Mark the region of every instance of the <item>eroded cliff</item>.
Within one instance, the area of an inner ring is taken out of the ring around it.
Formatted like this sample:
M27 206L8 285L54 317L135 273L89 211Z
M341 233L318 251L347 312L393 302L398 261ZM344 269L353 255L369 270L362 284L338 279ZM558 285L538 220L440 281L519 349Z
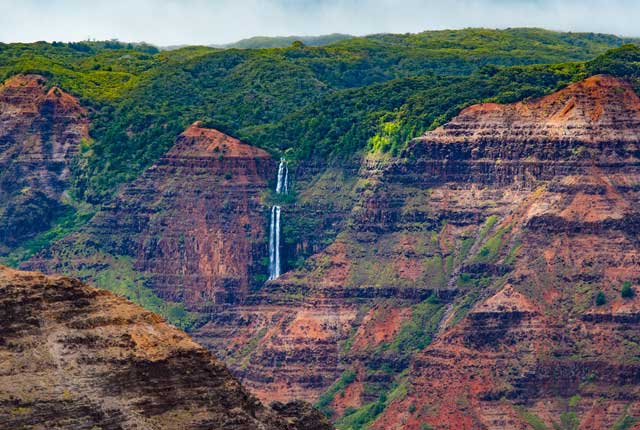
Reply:
M255 429L310 430L331 429L330 425L315 411L303 404L274 405L275 409L265 407L254 397L204 348L195 343L183 332L167 324L159 317L109 292L92 288L74 279L56 276L49 277L33 272L20 272L0 267L0 360L3 364L0 376L0 427L5 428L57 429Z
M123 187L114 199L103 207L86 226L44 251L25 266L52 272L72 273L86 279L96 280L113 275L119 279L126 275L126 283L147 288L163 300L183 304L190 310L203 311L214 305L242 301L255 281L252 277L264 271L260 259L266 252L264 233L266 210L261 201L275 167L268 153L215 130L195 123L180 135L172 149L135 181Z
M44 76L32 75L16 75L0 85L0 253L5 253L13 246L50 227L52 221L66 210L63 200L64 193L69 187L69 171L72 160L77 153L82 139L88 138L88 122L87 113L77 99L56 87L48 87Z
M633 428L640 413L639 395L638 298L621 290L637 288L640 274L638 232L640 100L627 83L605 76L595 76L543 99L505 106L482 105L469 108L450 124L415 140L411 152L419 154L425 167L442 158L441 153L455 153L451 174L461 178L478 172L487 188L497 188L496 184L525 194L515 203L507 216L497 218L492 239L487 242L484 268L466 267L461 274L470 279L486 276L490 268L505 267L505 274L478 291L478 301L459 324L445 324L439 337L412 362L406 397L394 400L373 428L433 429L594 428Z

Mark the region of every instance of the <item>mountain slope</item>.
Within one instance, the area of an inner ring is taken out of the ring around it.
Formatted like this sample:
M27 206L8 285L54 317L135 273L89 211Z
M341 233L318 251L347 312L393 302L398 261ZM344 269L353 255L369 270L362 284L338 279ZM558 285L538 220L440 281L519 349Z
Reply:
M343 40L355 37L345 34L334 33L334 34L315 36L291 36L269 37L259 36L243 39L236 42L220 45L212 45L213 47L231 49L229 48L248 49L279 48L289 47L294 42L299 41L308 46L322 46L331 44Z
M194 123L178 136L174 145L162 158L135 181L127 185L84 226L76 232L55 243L31 260L27 266L52 273L65 272L95 282L98 286L117 291L167 317L174 323L184 327L193 323L193 317L185 313L184 308L201 312L217 305L242 302L255 282L254 278L264 272L261 260L266 251L264 226L267 208L262 204L268 181L275 173L275 163L267 152L246 144L219 131ZM163 302L174 304L167 309Z
M638 207L640 99L627 83L604 76L596 76L549 97L513 105L482 105L470 107L449 124L413 142L411 151L426 165L451 153L455 157L446 171L461 179L479 175L488 190L500 184L511 193L524 193L523 199L512 207L509 215L496 221L494 229L500 240L487 241L477 256L484 265L466 266L467 279L478 279L504 266L504 274L479 292L477 301L463 321L444 332L422 353L412 363L406 397L394 401L373 427L381 429L447 429L576 428L633 428L640 411L637 334L639 301L633 292L639 281Z
M7 80L0 87L0 253L49 228L56 217L65 212L66 207L62 200L64 195L71 187L70 170L73 159L78 154L81 141L88 138L88 112L82 107L77 99L56 87L47 88L45 77L37 75L20 75Z
M205 429L330 429L321 417L301 404L276 405L283 415L262 405L244 389L218 361L181 331L163 322L159 317L105 291L94 289L70 278L45 276L38 273L14 271L0 266L0 299L2 338L0 345L0 359L3 369L0 380L0 425L5 428L62 429Z

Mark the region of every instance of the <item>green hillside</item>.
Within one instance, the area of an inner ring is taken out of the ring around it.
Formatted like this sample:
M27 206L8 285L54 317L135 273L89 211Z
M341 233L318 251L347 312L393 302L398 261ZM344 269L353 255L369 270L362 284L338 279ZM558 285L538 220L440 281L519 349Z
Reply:
M266 48L283 48L288 46L297 41L301 42L305 45L310 46L325 46L343 40L353 38L354 36L343 34L336 33L332 34L317 36L292 36L270 37L259 36L243 39L233 43L218 45L212 45L212 47L219 48L257 49Z
M4 79L16 73L35 72L49 76L49 81L80 97L91 110L93 140L85 145L73 172L76 199L95 204L106 200L119 184L133 179L172 145L176 135L192 122L199 119L276 153L287 151L290 159L314 157L332 162L370 150L399 153L405 141L448 119L465 105L484 100L509 101L548 93L591 72L603 71L626 76L635 74L638 48L627 46L588 63L583 63L625 43L628 39L589 33L560 33L536 29L488 30L472 29L403 35L379 35L343 40L325 47L294 46L269 49L218 49L203 47L189 47L163 52L151 46L109 42L0 44L0 77Z

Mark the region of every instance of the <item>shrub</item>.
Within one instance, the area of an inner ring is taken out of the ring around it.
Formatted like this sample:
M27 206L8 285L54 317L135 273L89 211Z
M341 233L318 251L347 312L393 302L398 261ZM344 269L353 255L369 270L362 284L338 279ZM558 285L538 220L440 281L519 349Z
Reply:
M621 296L626 299L631 298L635 295L635 293L631 285L631 281L625 281L623 284L621 292Z
M602 291L598 291L595 296L595 302L596 306L601 306L605 304L606 304L606 297Z
M347 407L346 407L343 412L343 416L346 416L351 415L357 411L357 409L351 406Z

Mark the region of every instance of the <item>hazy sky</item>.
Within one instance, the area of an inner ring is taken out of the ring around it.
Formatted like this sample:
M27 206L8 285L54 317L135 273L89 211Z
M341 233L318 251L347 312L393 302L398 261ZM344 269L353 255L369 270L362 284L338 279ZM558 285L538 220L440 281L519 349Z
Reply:
M485 27L495 28L531 26L570 31L587 31L611 33L628 36L640 36L640 0L341 0L70 0L0 0L0 42L48 40L81 40L89 38L104 39L117 38L124 41L145 41L159 45L224 43L256 35L309 35L339 32L359 35L384 32L402 33L444 28Z

